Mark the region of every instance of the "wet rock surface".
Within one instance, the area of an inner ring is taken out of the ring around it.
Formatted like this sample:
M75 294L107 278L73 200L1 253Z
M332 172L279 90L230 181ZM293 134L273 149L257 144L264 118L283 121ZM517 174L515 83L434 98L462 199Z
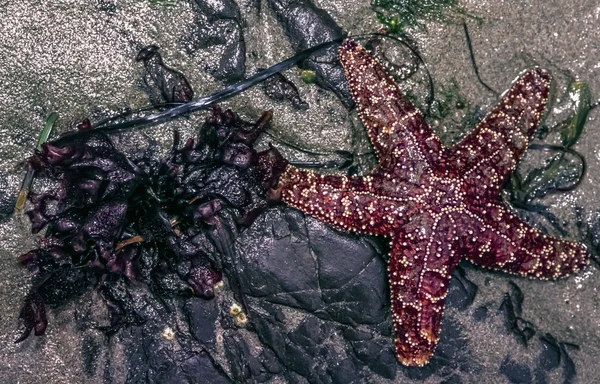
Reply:
M265 382L277 378L290 382L305 381L313 383L361 383L406 379L424 381L432 378L447 383L462 382L460 376L475 377L485 370L471 349L470 334L456 318L456 313L469 313L477 290L460 265L451 283L446 315L438 349L427 367L405 367L398 364L394 353L384 255L385 247L378 240L341 233L291 208L273 207L257 218L253 225L234 240L235 248L224 252L233 259L225 264L224 275L240 284L237 297L226 291L217 291L215 299L181 298L152 294L143 286L126 284L112 287L103 294L89 293L79 299L85 303L74 320L84 337L81 363L88 377L102 376L105 381L117 380L112 374L125 364L125 383L163 382L167 383L196 382L199 376L211 383L244 382ZM539 335L538 356L531 367L507 355L497 371L513 383L545 382L548 373L558 369L568 383L576 374L567 350L575 347L558 342L551 334ZM126 325L114 333L115 324L103 303L108 293L128 309ZM511 318L522 311L523 298L517 285L512 282L506 296L513 306ZM237 300L243 302L248 321L241 327L228 311L228 306ZM500 317L508 304L499 309L482 307ZM514 333L512 322L507 324L504 332ZM238 232L228 232L228 241L235 239ZM224 244L217 242L213 244L216 253Z
M264 85L264 90L267 96L278 101L286 101L292 104L296 109L305 110L309 107L307 103L303 101L295 84L280 73L278 73L265 80Z
M129 292L141 308L152 308L151 312L142 309L143 323L126 329L118 335L119 344L124 344L129 367L127 383L143 382L141 376L152 382L177 382L191 378L190 373L202 373L216 382L264 382L277 378L292 382L298 381L342 383L351 382L364 383L376 380L398 380L403 377L422 381L434 376L452 383L458 371L475 375L480 369L469 348L468 333L451 316L446 318L438 351L426 368L409 368L398 365L393 348L393 334L388 303L384 261L378 241L339 233L325 225L292 209L280 207L268 210L256 220L253 226L238 237L230 266L226 271L227 277L236 276L249 321L240 329L225 307L232 297L223 291L223 298L208 299L169 300L167 305L137 289ZM462 293L456 278L451 289L460 304L468 299L469 293ZM180 324L170 341L165 334L165 327L174 322ZM146 372L158 372L150 376L144 376Z
M315 5L309 0L269 0L269 4L284 28L296 52L299 52L322 43L342 38L344 34L342 30L328 13ZM339 46L334 46L313 55L302 64L307 69L315 71L317 84L334 92L346 107L354 106L344 75L343 70L337 58L337 50Z
M154 105L160 105L166 103L183 103L191 101L194 95L193 89L184 74L165 65L156 45L151 45L141 49L136 58L136 61L140 61L144 63L145 72L142 78L144 90L149 94L150 102Z
M207 69L216 79L231 82L242 79L245 74L246 67L245 62L246 49L243 34L242 21L238 4L233 0L194 0L195 26L193 33L184 40L184 44L188 52L192 53L199 49L217 46L221 48L220 57Z

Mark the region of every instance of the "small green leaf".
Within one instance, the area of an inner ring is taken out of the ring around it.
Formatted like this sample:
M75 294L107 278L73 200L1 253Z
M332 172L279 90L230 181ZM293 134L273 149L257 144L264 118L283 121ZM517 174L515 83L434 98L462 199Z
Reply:
M46 142L48 139L51 133L56 121L59 117L58 113L54 112L52 112L48 117L45 123L42 131L38 140L38 142L36 148L37 150L41 150L41 148L42 144Z
M22 211L24 209L26 202L35 174L34 169L29 165L26 175L22 182L20 190L15 205L15 209L18 211ZM55 123L58 118L58 114L56 112L52 112L48 117L40 134L36 148L38 151L42 149L42 145L47 141L54 127Z
M586 121L590 109L591 99L591 95L588 84L583 82L572 82L569 86L568 93L572 103L573 103L574 115L570 122L561 132L562 143L566 148L570 147L576 143L580 136Z

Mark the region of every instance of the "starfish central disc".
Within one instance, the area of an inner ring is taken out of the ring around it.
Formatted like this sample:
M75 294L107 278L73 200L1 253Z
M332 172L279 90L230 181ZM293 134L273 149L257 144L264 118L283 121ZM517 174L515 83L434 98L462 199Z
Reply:
M379 166L368 176L322 175L288 165L281 177L278 186L283 201L342 230L391 237L391 254L388 268L389 274L397 356L403 364L422 366L428 362L438 342L446 294L455 265L463 258L484 267L541 279L558 278L577 272L588 264L589 256L584 246L549 236L529 226L512 213L499 199L501 187L522 157L544 113L549 96L550 78L546 71L536 67L523 74L475 129L453 148L445 148L425 121L421 113L404 96L394 81L371 55L355 42L348 40L341 45L340 58L360 116L367 130L378 157Z

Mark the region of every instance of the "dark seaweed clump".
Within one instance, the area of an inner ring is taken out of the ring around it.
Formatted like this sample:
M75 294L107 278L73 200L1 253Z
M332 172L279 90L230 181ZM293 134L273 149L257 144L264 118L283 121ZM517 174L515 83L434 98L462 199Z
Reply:
M286 165L274 149L258 153L251 147L269 122L271 115L268 111L255 123L245 122L233 112L215 107L195 140L190 138L181 146L179 134L175 132L173 145L166 159L154 159L147 155L131 159L118 150L107 135L89 130L89 121L79 126L90 134L67 136L45 145L30 161L37 173L59 184L52 193L29 194L33 209L27 212L32 224L32 233L47 229L38 248L20 256L19 261L27 266L32 276L32 288L25 301L19 317L21 332L16 342L25 340L33 329L36 336L43 334L47 326L46 305L58 305L94 286L104 298L111 314L111 325L106 332L115 332L121 325L144 321L128 313L121 294L123 284L145 283L153 293L213 297L215 284L221 281L221 262L213 257L206 233L221 225L220 215L225 212L241 226L247 226L267 204L266 192L277 180L273 170L280 170Z

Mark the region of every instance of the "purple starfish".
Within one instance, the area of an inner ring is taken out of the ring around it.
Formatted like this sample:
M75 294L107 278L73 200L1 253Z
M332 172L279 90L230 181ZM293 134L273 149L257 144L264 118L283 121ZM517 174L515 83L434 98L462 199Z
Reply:
M396 348L398 359L404 364L421 366L427 364L438 342L446 294L453 271L457 263L464 258L480 266L539 279L554 279L577 272L588 264L589 256L583 245L554 238L528 226L498 199L501 187L525 152L545 110L549 95L550 78L545 70L538 68L531 69L518 79L504 95L501 101L469 135L453 148L445 148L427 124L422 115L404 96L397 85L378 62L356 43L349 40L344 42L340 50L340 58L360 116L367 129L380 163L369 176L357 177L318 174L288 165L281 177L278 186L283 201L340 229L391 237L391 255L388 266L391 289L393 320L396 332Z

